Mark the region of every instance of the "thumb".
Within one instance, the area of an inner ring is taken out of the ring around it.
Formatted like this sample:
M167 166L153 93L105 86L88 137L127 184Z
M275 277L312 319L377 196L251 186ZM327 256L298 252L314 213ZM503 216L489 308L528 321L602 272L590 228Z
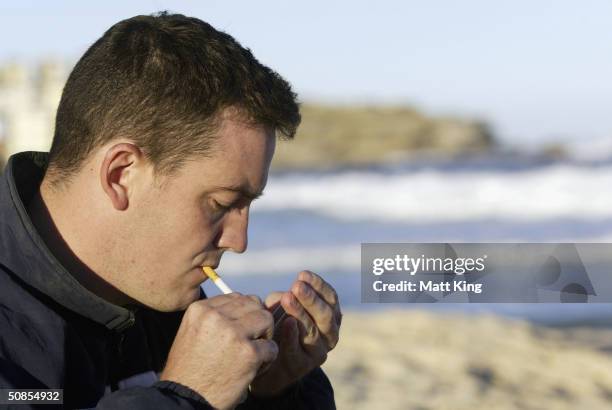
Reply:
M287 355L295 355L301 353L301 348L299 338L299 330L297 320L293 317L288 317L283 320L282 326L282 335L281 344L283 349Z
M280 300L284 292L276 291L271 293L266 297L264 304L269 309L280 303Z

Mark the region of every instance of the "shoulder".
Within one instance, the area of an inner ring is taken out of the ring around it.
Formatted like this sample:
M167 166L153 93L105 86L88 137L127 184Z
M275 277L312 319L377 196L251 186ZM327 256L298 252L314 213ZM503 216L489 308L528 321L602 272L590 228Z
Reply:
M7 269L0 265L0 330L0 360L2 364L1 368L6 369L12 368L11 374L17 375L23 373L19 378L26 374L46 385L52 385L59 382L57 377L64 365L65 323L61 317L54 312L25 287L21 286L9 273ZM15 369L20 369L18 373Z

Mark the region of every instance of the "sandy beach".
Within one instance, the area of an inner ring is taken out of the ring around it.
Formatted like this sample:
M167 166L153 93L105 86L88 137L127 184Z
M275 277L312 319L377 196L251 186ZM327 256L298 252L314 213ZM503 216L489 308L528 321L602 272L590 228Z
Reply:
M490 316L443 315L418 311L389 311L382 313L346 312L343 324L340 343L323 366L334 385L338 409L603 409L612 407L612 330L575 327L556 329L535 326L526 322Z

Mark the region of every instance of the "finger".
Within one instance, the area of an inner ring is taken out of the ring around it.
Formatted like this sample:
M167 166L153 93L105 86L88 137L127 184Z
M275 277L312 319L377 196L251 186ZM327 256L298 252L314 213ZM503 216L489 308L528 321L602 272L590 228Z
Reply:
M264 309L259 298L255 298L248 296L240 296L242 297L235 298L230 302L223 305L217 308L221 313L230 318L234 319L238 319L242 317L251 312L260 310Z
M287 312L295 318L298 330L297 335L299 344L306 354L317 361L322 364L326 360L328 349L325 345L325 340L320 336L319 331L312 319L308 314L295 296L290 291L282 296L281 303ZM286 322L290 320L289 317Z
M274 323L272 315L269 311L260 308L259 310L250 312L240 318L240 323L244 331L244 335L251 339L256 339L260 338L271 339L274 333Z
M303 354L303 350L299 341L299 329L297 320L293 317L289 317L282 323L281 330L281 335L280 346L283 350L283 354L289 357L293 356L297 356Z
M252 295L245 295L249 298L255 303L260 306L264 306L264 304L262 300L259 296L250 294Z
M302 342L305 348L309 348L311 349L316 346L319 340L319 332L317 327L312 319L296 297L290 292L286 292L281 299L281 303L287 314L294 317L298 322L299 334L299 338Z
M311 271L305 270L298 274L298 280L308 283L329 305L334 306L338 304L338 297L336 292L333 287L318 275Z
M264 303L267 308L272 308L276 305L280 303L280 300L284 292L276 291L271 293L266 297L266 298Z
M295 295L309 315L314 321L320 333L326 339L328 351L333 349L337 343L339 330L334 311L332 307L323 300L317 292L307 283L300 281L296 281L290 291Z
M337 293L333 287L318 275L308 270L298 273L298 279L309 284L334 310L335 319L338 325L340 324L342 315L341 312L339 299Z
M278 346L275 342L271 340L261 339L257 339L252 341L253 344L256 349L258 357L260 361L260 365L272 362L277 358L279 350Z
M211 298L202 299L192 303L195 304L201 304L208 307L215 308L222 306L233 301L238 298L242 296L240 293L233 293L215 296Z

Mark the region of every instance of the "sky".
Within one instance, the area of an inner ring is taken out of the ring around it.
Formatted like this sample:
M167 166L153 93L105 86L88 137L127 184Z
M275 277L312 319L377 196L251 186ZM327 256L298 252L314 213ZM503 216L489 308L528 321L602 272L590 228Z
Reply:
M463 115L487 121L499 137L511 144L612 139L612 23L612 2L605 0L563 1L539 0L492 1L488 0L373 1L222 1L108 0L104 2L46 1L4 1L0 8L0 61L34 61L43 57L56 56L73 62L110 26L121 19L162 10L169 10L197 17L230 34L253 51L257 58L277 71L291 82L303 101L318 101L347 104L408 104L433 115Z

